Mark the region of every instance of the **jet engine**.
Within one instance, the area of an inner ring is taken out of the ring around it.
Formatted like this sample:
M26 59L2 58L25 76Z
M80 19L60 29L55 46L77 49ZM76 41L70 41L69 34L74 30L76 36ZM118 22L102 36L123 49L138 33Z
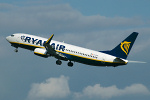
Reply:
M34 50L34 54L38 56L47 58L48 56L47 54L47 50L42 48L37 48Z

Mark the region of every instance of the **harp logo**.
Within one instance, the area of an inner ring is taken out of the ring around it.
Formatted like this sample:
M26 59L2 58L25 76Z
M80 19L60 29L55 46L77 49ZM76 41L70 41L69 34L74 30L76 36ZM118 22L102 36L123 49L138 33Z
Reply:
M126 55L128 55L128 51L130 47L130 43L132 42L123 41L125 42L121 42L121 46L120 44L121 49L125 52Z

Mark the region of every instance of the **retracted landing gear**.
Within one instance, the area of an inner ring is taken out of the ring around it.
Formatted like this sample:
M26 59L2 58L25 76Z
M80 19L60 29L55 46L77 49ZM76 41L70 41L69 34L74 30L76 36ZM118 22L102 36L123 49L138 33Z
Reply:
M70 60L70 62L68 62L68 66L71 67L73 66L73 64Z
M58 60L56 62L57 65L61 65L62 63L62 61Z

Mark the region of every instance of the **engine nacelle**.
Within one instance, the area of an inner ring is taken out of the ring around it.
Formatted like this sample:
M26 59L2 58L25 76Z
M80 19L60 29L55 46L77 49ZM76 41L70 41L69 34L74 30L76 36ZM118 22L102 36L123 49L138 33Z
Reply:
M44 57L47 58L48 57L47 52L47 50L42 48L37 48L34 50L34 54L40 56L40 57Z

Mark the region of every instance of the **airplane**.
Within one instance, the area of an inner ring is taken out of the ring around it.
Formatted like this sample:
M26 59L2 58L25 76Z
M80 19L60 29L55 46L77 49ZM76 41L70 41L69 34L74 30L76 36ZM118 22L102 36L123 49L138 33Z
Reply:
M6 37L6 39L11 45L12 46L16 48L14 52L18 52L18 47L26 49L33 51L35 55L46 58L50 57L54 57L57 59L56 63L57 65L61 65L62 64L62 60L64 61L68 61L68 66L71 67L72 67L74 63L72 62L76 62L88 65L95 66L110 66L115 67L123 65L126 65L128 62L127 58L136 39L139 33L137 32L133 32L124 40L120 43L114 49L105 51L97 51L84 48L77 46L76 46L62 42L52 40L54 35L53 33L49 39L33 35L22 33L16 33Z

